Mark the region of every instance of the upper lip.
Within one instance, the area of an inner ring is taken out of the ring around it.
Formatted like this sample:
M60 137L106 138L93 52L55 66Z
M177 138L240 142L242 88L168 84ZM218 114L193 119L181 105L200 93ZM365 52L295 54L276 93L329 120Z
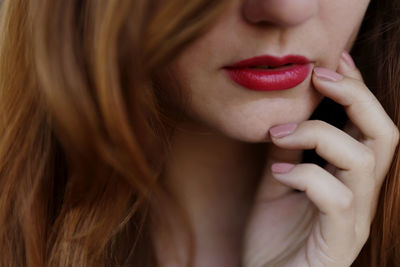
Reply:
M269 55L261 55L263 56L258 56L243 60L239 62L233 64L229 66L226 67L229 68L242 68L251 67L262 66L264 65L273 67L285 65L290 64L307 64L311 62L309 59L304 56L298 55L287 55L282 57L278 57Z

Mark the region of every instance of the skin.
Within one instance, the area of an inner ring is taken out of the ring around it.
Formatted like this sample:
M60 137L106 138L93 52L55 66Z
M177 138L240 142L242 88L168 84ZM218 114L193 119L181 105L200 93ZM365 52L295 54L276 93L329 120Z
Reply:
M208 32L189 47L168 67L176 83L191 100L184 111L188 119L181 124L173 137L172 150L162 177L168 190L185 212L195 237L195 266L350 266L367 240L381 184L390 164L399 136L397 129L374 96L365 85L358 70L342 52L351 48L369 1L365 0L301 0L246 0L232 2L214 26ZM288 90L272 92L255 92L241 87L229 79L222 68L244 59L264 54L276 55L299 54L311 59L314 70L302 84ZM188 257L182 221L175 214L176 210L169 207L165 220L172 225L173 239L163 240L158 235L163 229L161 224L153 224L158 257L163 266L183 266ZM344 106L351 122L343 131L324 122L307 120L322 98L327 97ZM315 149L320 156L330 163L324 168L311 164L299 164L303 149ZM274 137L272 127L293 122L296 128L286 136ZM317 76L318 68L328 71L341 78L335 81ZM178 249L178 255L173 254L174 248ZM282 172L282 166L286 166L286 172ZM278 168L280 173L273 172Z

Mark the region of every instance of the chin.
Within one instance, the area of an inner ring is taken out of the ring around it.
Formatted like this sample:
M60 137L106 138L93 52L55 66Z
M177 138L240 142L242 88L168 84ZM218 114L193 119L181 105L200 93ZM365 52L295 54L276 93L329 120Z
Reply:
M211 127L221 134L240 141L254 143L265 142L269 142L269 136L268 132L270 128L276 125L294 122L299 123L308 120L319 103L323 98L317 94L312 94L312 96L300 99L273 99L275 100L268 99L260 100L257 102L248 103L238 107L230 109L225 109L223 113L219 113L218 117Z
M288 112L270 116L267 114L275 114L273 113L264 113L265 115L251 115L244 117L242 116L225 118L221 123L213 127L212 128L221 134L228 137L239 141L253 143L269 142L270 141L268 132L270 128L276 125L294 122L299 123L308 119L311 115L315 107L307 109L304 109L300 111L292 110L294 112Z

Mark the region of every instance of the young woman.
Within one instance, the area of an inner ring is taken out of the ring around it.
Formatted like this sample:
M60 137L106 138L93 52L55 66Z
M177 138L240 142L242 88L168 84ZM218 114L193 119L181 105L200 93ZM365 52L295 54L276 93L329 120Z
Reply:
M398 208L400 195L398 144L400 67L399 57L400 39L400 0L302 0L232 0L228 1L192 0L151 1L147 0L4 0L1 11L0 72L0 266L274 266L396 266L400 261L400 218Z

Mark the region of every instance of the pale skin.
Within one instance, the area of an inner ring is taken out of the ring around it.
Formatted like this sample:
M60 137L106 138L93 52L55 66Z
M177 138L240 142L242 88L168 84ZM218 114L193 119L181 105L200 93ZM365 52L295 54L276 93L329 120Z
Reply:
M367 88L358 70L345 51L349 49L369 1L325 1L321 0L283 1L288 5L277 5L275 0L236 1L214 29L182 55L172 68L181 85L192 94L191 108L188 113L191 120L181 125L173 138L172 153L163 176L169 190L186 211L195 236L195 253L194 266L243 266L250 267L273 266L350 266L366 242L375 212L380 189L399 139L398 130L375 97ZM307 80L295 88L282 92L254 93L234 85L218 70L214 71L213 67L237 61L234 55L243 50L251 51L246 56L260 54L257 47L264 47L264 52L271 53L279 51L303 54L312 59L314 69ZM159 258L163 266L184 266L187 256L180 221L172 216L175 240L166 243L156 237ZM308 117L322 98L327 97L344 106L351 122L344 131L321 121L309 121ZM324 168L313 164L301 164L301 150L313 149L330 164ZM226 31L224 27L240 34L247 42L241 43ZM177 257L172 256L173 243L180 251ZM265 28L258 28L261 22L270 25ZM313 45L319 40L325 45L321 47ZM241 10L248 21L240 20ZM304 9L295 8L299 2ZM246 43L261 44L252 46ZM188 62L193 64L189 69Z

